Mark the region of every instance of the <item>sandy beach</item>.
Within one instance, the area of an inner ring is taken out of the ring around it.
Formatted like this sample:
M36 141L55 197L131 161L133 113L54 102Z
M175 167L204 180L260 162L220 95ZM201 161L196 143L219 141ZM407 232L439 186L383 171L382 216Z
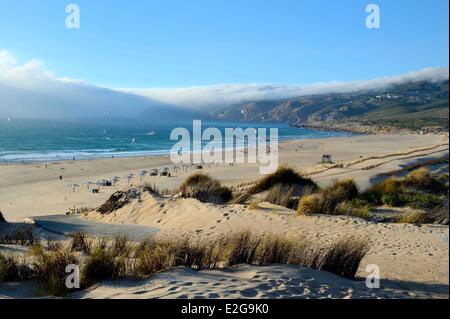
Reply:
M177 268L161 272L149 279L139 280L103 281L67 297L74 298L343 298L448 298L449 234L448 225L420 225L397 223L378 223L348 216L300 216L294 210L264 202L253 208L240 204L219 205L201 202L195 199L144 194L109 215L92 211L76 216L63 216L71 208L95 208L105 202L111 194L118 190L126 190L144 183L154 185L160 190L175 190L195 170L191 168L175 171L168 157L161 156L9 165L0 165L0 209L7 220L17 222L33 216L36 224L34 231L43 237L66 241L74 231L81 230L98 237L124 233L137 237L152 234L171 236L183 235L204 240L218 235L240 230L264 234L303 235L327 246L346 236L355 235L370 241L370 249L358 268L356 281L343 278L330 273L291 265L275 265L262 267L243 265L230 269L198 272L185 268ZM280 165L286 164L308 176L321 186L327 186L332 180L352 177L363 191L379 179L380 174L387 174L414 164L448 156L448 138L442 135L362 135L353 137L289 141L281 143L279 154ZM204 167L201 171L214 177L237 190L246 188L261 177L257 164L218 164ZM34 282L0 284L0 298L36 298ZM364 283L368 265L380 267L381 289L367 289ZM98 195L89 192L84 182L108 179L117 175L121 178L115 186L101 187ZM171 170L171 177L139 177L139 171L168 166ZM323 154L332 154L333 164L319 164ZM25 252L21 247L7 247L2 248L21 254ZM131 173L136 176L129 181L126 177ZM81 185L73 191L71 184Z
M26 217L59 214L63 214L73 208L94 208L101 204L115 191L145 182L156 185L159 190L175 190L187 176L193 173L192 169L174 171L169 156L155 156L56 162L0 165L0 210L8 220L17 221ZM414 161L440 157L448 153L448 139L442 135L363 135L350 137L287 141L280 144L279 151L279 165L287 164L310 176L320 185L327 185L331 180L348 176L353 177L361 189L367 188L371 183L371 179L378 174L398 169ZM214 165L204 167L203 171L219 179L225 184L231 186L254 181L260 178L259 164L236 164L232 166L225 164ZM119 183L111 187L101 187L99 194L91 194L84 183L88 181L95 182L104 179L110 179L114 176L120 177ZM148 177L140 178L139 171L167 167L171 169L172 177ZM334 162L341 165L319 165L323 154L331 154ZM131 172L135 177L128 183L127 177ZM80 185L73 192L72 184ZM63 179L58 179L61 174Z

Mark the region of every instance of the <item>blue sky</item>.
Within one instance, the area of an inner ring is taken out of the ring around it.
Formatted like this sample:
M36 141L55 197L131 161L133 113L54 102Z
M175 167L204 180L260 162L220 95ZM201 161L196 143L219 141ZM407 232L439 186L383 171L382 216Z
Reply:
M304 84L334 81L362 80L405 73L429 67L448 67L448 0L388 0L384 1L342 0L338 1L322 0L244 0L134 1L74 0L70 1L52 0L0 0L0 49L8 50L20 61L38 59L45 62L45 68L60 76L87 80L92 83L116 88L177 87L231 83L259 83ZM370 3L378 3L381 9L381 29L371 31L365 27L365 7ZM65 6L71 2L79 5L81 12L81 29L68 31L65 26Z

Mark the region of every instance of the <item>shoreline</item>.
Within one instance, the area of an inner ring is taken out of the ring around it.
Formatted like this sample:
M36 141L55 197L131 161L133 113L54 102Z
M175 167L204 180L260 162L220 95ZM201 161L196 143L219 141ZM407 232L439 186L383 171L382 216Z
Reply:
M66 158L56 159L28 159L0 160L0 165L29 164L48 164L61 162L80 161L100 160L122 158L143 158L154 157L169 156L171 149L165 150L134 151L127 152L125 151L116 152L116 153L111 152L106 155L106 153L97 153L99 154L86 157L74 157L71 155ZM291 141L313 140L331 138L346 138L352 136L365 135L364 133L339 131L335 130L330 130L314 129L314 130L326 133L346 133L349 135L326 136L310 138L300 138L300 136L291 136L279 138L279 145ZM226 152L231 150L229 149L219 148L218 152ZM73 151L82 153L87 151L84 150ZM196 152L190 151L191 155ZM62 151L51 151L57 153ZM248 148L247 144L244 149ZM206 145L202 145L203 148ZM38 154L44 154L43 152ZM134 154L136 153L142 153L140 154Z

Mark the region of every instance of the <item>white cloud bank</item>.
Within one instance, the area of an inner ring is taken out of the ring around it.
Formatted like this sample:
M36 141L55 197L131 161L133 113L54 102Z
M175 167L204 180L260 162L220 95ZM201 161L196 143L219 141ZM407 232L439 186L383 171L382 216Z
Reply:
M429 68L407 74L396 76L379 78L370 80L343 82L334 82L320 83L309 85L284 85L262 84L231 84L177 88L149 88L121 89L125 92L129 92L179 106L196 108L217 107L254 100L271 99L269 100L288 98L314 94L331 93L346 93L351 92L385 88L391 85L406 83L412 81L416 81L425 80L435 82L444 80L449 78L449 70L447 66L446 68Z
M104 88L90 84L82 80L58 77L46 69L40 61L32 60L22 64L8 51L0 50L0 116L37 117L72 117L101 116L105 114L113 116L138 116L144 113L152 117L152 113L162 115L163 110L169 111L174 110L169 105L210 111L212 109L252 100L289 98L304 95L338 92L352 92L362 90L379 89L391 85L420 80L439 81L449 78L449 68L430 68L402 75L362 81L320 83L309 85L238 84L231 84L177 88L150 88L118 89Z
M53 73L45 69L42 62L35 60L29 61L23 64L18 63L17 59L8 51L0 50L0 117L29 117L62 118L111 117L129 117L145 115L152 116L162 113L164 107L170 109L161 103L132 94L92 85L85 81L81 80L60 77L56 77Z

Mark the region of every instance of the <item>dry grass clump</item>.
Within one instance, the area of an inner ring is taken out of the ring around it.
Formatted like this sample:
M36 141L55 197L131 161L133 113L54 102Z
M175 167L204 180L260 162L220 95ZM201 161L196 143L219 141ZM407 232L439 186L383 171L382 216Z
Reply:
M321 192L322 194L321 200L322 212L324 214L337 215L336 209L339 204L343 202L352 200L356 198L359 193L358 188L355 182L351 179L345 179L340 181L336 180L332 182L332 184Z
M331 185L315 194L312 194L301 198L297 209L298 213L303 215L320 214L326 214L333 215L342 214L342 204L354 200L359 194L358 188L355 182L351 179L345 179L340 181L338 180L333 181Z
M34 244L35 243L35 239L33 234L33 230L32 226L21 226L16 228L11 232L0 234L0 244L11 245L20 245L29 246Z
M292 209L296 209L298 205L300 198L305 195L309 194L314 190L310 187L305 187L303 188L296 184L291 185L289 184L277 184L272 187L266 197L266 201L271 203L277 205L283 206Z
M367 220L371 220L373 216L372 216L371 212L373 211L374 207L366 201L357 198L350 201L346 201L339 204L336 208L336 215L345 215L359 218Z
M76 256L68 251L60 250L52 252L46 252L42 246L34 246L30 248L30 254L33 258L32 269L34 275L41 284L45 291L46 292L52 295L58 296L63 295L68 292L65 282L67 276L66 267L71 264L79 265L79 261Z
M432 184L433 178L431 171L424 167L415 170L408 174L405 178L405 182L407 185L421 187L428 187Z
M306 187L312 191L317 190L317 185L310 179L302 176L293 169L288 167L282 167L284 166L278 168L276 172L266 176L258 181L257 183L248 190L248 193L253 194L259 193L270 189L278 184L285 185L297 185L302 188Z
M448 187L445 182L448 182L448 177L446 181L439 177L435 177L430 170L424 167L415 170L410 173L405 177L404 181L406 186L412 187L424 191L443 194L448 193Z
M111 249L116 256L128 257L130 255L132 248L132 246L127 236L125 235L119 235L114 238L112 244Z
M225 268L240 264L258 265L283 264L299 265L332 272L350 278L354 278L358 266L362 259L367 253L369 246L367 240L354 237L343 239L328 247L323 247L304 238L289 238L285 236L267 235L258 235L247 231L220 236L206 243L198 240L194 241L185 238L179 239L156 239L148 240L136 250L136 261L134 267L135 274L147 277L159 271L173 267L182 266L198 270L203 269Z
M76 233L72 235L72 239L70 245L70 251L75 252L82 252L89 253L91 249L91 243L87 240L86 235L80 232L76 232Z
M248 207L249 210L257 210L259 207L259 202L255 200L251 202Z
M19 265L17 261L12 255L4 254L0 252L0 283L4 282L13 281L19 280Z
M298 206L297 211L300 215L311 215L318 214L322 213L322 195L318 194L310 194L312 195L307 195L302 197L299 202Z
M372 186L369 190L369 192L373 192L381 194L396 194L401 193L405 190L404 189L402 181L394 177L390 177L388 178L382 182Z
M45 293L58 296L68 293L65 283L67 278L66 267L70 264L81 265L81 285L86 288L99 281L130 276L149 277L157 272L180 266L197 270L206 269L221 269L240 264L258 265L285 264L304 266L319 270L326 270L348 278L354 278L362 258L367 254L369 247L367 240L354 237L344 238L330 245L323 245L303 237L295 238L282 235L265 235L255 234L249 231L225 234L208 240L183 237L173 238L150 238L138 243L131 250L127 240L123 237L108 241L102 241L90 251L89 255L81 259L68 250L45 251L42 246L31 246L32 266L27 278L31 275L41 283ZM25 279L25 266L21 265L12 257L0 254L0 281Z
M346 278L354 278L355 276L361 261L368 252L369 250L369 244L367 240L361 240L356 237L350 237L341 240L332 245L325 253L323 259L320 269L331 272Z
M114 250L100 247L96 247L86 259L84 265L82 272L81 279L83 285L87 287L101 280L109 279L113 279L125 276L126 272L126 265L124 256L116 256Z
M181 196L187 198L195 198L202 202L209 203L222 204L228 202L232 197L232 192L230 188L221 185L220 181L216 180L205 174L199 173L195 173L188 177L180 187Z
M442 204L431 211L425 212L416 212L408 214L403 215L398 218L397 222L401 223L424 224L434 224L449 225L449 215L448 198Z

